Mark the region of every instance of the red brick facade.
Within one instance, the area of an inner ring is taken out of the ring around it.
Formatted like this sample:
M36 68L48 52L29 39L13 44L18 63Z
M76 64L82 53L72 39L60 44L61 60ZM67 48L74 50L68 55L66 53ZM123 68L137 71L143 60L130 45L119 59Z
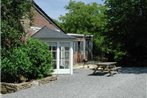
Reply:
M44 16L38 12L34 7L33 9L33 17L32 26L38 27L42 27L46 26L51 29L57 29L54 25L45 18L45 16Z
M31 27L36 27L41 29L42 27L46 26L50 29L55 30L60 30L60 29L57 25L56 27L56 23L55 25L53 21L52 23L52 19L51 21L50 18L45 15L43 14L45 13L43 13L38 9L34 6L32 8L32 14L33 16L30 22L30 19L26 18L25 19L21 19L22 24L24 28L25 32L29 33L30 36L36 32L37 30L38 29L34 29Z

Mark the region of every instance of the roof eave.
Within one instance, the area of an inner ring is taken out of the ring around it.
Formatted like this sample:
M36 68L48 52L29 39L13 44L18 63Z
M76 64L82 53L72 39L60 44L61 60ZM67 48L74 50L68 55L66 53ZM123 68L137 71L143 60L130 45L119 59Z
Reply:
M37 11L42 15L44 15L42 16L46 19L56 27L61 30L61 31L65 33L65 31L56 24L44 11L32 0L34 6Z

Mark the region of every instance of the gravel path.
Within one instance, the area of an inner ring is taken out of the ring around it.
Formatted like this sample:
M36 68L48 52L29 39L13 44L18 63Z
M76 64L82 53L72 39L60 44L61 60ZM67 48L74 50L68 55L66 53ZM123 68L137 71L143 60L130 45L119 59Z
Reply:
M94 71L87 69L78 69L74 70L74 74L72 75L59 75L58 80L41 86L37 86L32 88L27 89L14 93L2 95L2 98L147 98L147 68L123 68L121 73L119 74L115 74L114 76L108 77L106 76L108 75L89 75Z

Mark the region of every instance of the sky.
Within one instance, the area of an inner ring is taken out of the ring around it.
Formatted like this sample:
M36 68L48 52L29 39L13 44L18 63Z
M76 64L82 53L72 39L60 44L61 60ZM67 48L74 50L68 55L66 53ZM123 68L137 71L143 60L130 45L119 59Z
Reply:
M59 15L65 15L66 12L67 14L67 10L64 8L67 4L68 6L68 4L70 0L34 0L41 9L49 16L54 19L59 20L57 19L61 16ZM73 0L76 1L81 1L87 4L90 3L95 2L99 4L103 4L104 0Z

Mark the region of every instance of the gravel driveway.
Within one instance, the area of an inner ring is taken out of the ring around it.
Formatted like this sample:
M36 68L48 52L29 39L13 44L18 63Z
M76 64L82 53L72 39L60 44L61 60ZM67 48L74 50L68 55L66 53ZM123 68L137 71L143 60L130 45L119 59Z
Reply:
M2 95L2 98L147 98L147 68L123 68L121 73L119 74L115 74L114 76L108 77L107 76L107 75L98 74L96 75L92 75L90 74L94 71L87 69L78 69L74 70L74 74L72 75L60 75L58 76L58 80L41 86L37 86L32 88L27 89L14 93Z

